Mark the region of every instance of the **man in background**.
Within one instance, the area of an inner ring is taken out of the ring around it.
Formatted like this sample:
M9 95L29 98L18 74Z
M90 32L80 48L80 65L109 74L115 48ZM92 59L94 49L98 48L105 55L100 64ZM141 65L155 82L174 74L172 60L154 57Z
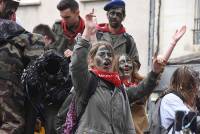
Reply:
M54 31L56 35L57 45L56 47L58 52L63 55L66 50L68 51L72 51L74 46L75 41L74 39L77 35L78 33L82 33L84 29L85 26L84 21L80 16L79 6L76 0L62 0L58 3L57 8L59 10L62 20L56 21L53 26L53 33Z

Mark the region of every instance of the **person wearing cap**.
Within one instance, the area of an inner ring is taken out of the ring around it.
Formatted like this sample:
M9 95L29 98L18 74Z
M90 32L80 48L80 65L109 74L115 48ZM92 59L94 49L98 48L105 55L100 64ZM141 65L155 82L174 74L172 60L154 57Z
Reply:
M57 8L59 11L62 19L55 22L53 26L53 32L55 32L56 36L57 45L56 48L58 52L62 55L64 55L64 53L66 50L72 52L74 45L75 41L74 39L77 35L78 33L82 33L84 29L85 26L84 21L80 16L79 14L80 14L78 2L75 0L60 0L60 1L57 6Z
M31 48L36 45L42 46L43 44L42 40L42 36L37 35L29 33L22 27L15 22L10 20L9 13L13 8L15 12L19 5L19 1L7 0L0 0L0 134L32 134L30 133L24 133L25 123L25 112L26 108L24 106L25 101L24 93L22 85L20 81L21 74L26 64L36 56L35 53L32 53Z
M138 52L135 41L134 40L132 36L126 32L125 28L122 24L126 16L125 7L125 2L122 0L112 0L104 6L104 10L107 11L107 16L109 23L105 23L99 24L97 26L97 40L104 40L110 42L114 48L114 49L118 54L122 54L126 53L127 54L133 59L137 62L138 70L140 67L140 65Z

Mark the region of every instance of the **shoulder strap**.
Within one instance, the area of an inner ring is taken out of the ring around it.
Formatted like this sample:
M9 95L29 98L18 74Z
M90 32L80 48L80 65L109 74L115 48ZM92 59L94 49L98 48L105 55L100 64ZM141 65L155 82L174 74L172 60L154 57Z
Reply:
M97 30L96 35L97 40L101 40L102 36L103 36L103 32L99 31L98 32Z
M94 73L90 72L91 73L91 77L89 82L88 85L88 89L91 89L87 91L89 91L82 104L82 107L80 112L78 116L77 115L77 120L75 126L73 128L73 132L75 132L78 126L78 124L83 114L84 113L90 98L91 98L91 96L95 93L98 83L98 79L96 75Z
M132 42L130 38L130 35L128 33L124 33L124 37L126 38L126 46L127 44L126 49L126 54L129 54L130 52Z

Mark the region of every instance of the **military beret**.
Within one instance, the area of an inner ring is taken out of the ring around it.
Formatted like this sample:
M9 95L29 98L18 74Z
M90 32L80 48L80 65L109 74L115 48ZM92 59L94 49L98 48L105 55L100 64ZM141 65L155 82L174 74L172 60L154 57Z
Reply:
M122 0L112 0L104 6L104 10L107 11L114 7L125 7L125 2Z

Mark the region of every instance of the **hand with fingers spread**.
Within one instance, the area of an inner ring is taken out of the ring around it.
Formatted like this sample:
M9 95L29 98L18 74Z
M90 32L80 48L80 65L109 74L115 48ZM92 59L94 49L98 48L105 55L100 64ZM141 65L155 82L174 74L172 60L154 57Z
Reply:
M91 13L87 14L85 17L85 29L82 36L84 37L82 38L84 38L89 41L90 41L92 36L96 36L96 22L94 21L94 17L96 17L94 14L94 8Z
M162 55L157 55L159 56L154 55L153 60L153 69L152 67L153 72L157 73L158 74L163 72L164 70L164 68L167 62L163 57Z
M175 34L172 36L172 41L171 39L170 45L168 49L164 55L163 57L167 62L173 50L177 43L184 34L186 31L186 26L185 25L181 27L180 30L176 30Z

